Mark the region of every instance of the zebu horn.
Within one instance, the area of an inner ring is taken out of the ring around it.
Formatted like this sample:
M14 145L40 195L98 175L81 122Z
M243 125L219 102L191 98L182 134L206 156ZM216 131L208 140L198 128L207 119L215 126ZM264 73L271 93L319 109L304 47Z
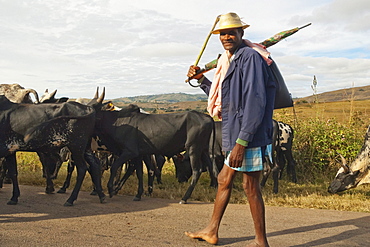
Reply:
M54 98L57 92L57 89L50 94L50 98Z
M97 87L96 93L94 97L94 99L98 99L99 95L99 91L98 93L99 89L99 87Z
M49 93L48 89L46 89L44 94L45 95L41 96L40 101L43 103L48 100L52 100L51 99L55 98L55 93L56 95L57 90L56 90L51 93Z
M33 89L26 89L25 91L25 95L31 93L33 93L35 97L35 103L40 103L39 98L37 92Z
M102 103L104 99L105 95L105 87L103 87L103 91L99 98L97 100L98 103Z
M337 155L339 155L341 159L341 163L340 163L343 168L345 172L345 173L349 173L350 171L349 167L348 167L346 159L340 154Z

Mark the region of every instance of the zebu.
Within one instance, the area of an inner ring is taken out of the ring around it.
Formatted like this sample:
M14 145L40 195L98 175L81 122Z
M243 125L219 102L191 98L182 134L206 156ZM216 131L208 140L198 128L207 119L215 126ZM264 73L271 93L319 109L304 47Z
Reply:
M209 139L213 129L214 123L210 116L194 111L182 113L164 114L148 114L140 113L139 107L135 105L131 105L119 111L102 111L97 110L97 120L96 125L97 135L108 148L111 151L119 156L112 166L110 178L108 184L108 190L111 198L114 194L113 182L118 169L121 165L129 160L145 155L158 154L169 157L184 150L188 151L190 155L190 160L193 172L192 181L188 189L180 202L185 204L191 195L200 176L200 170L203 162L207 164L211 173L211 185L216 186L218 173L217 169L213 167L208 153Z
M357 187L362 184L370 183L370 125L369 125L365 135L364 141L363 145L361 149L354 160L348 166L346 159L341 155L341 167L338 171L335 177L328 188L328 192L333 193L333 194Z
M45 159L43 164L48 171L55 170L55 163L53 159L48 159L49 156L58 152L62 147L66 146L70 149L72 156L78 167L78 178L74 189L71 195L65 204L67 206L72 205L76 199L87 169L86 164L86 160L90 165L90 170L95 184L99 191L99 196L102 203L105 197L102 191L99 173L99 166L95 158L88 148L94 128L95 112L92 107L72 102L57 104L18 104L10 102L5 96L0 96L0 127L2 131L0 134L0 157L5 157L8 161L9 174L13 183L13 195L8 204L17 204L20 193L18 185L15 152L20 151L28 151L42 153Z

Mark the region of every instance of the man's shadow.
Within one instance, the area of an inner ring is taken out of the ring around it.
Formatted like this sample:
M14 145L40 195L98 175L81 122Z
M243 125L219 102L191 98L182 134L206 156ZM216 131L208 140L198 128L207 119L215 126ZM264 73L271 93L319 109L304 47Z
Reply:
M338 242L344 240L351 241L352 246L370 246L370 216L366 216L361 218L347 220L334 222L322 223L313 225L287 229L270 233L267 234L267 238L277 236L285 235L290 243L290 241L294 242L294 234L298 233L302 233L322 229L334 228L344 226L349 226L356 227L356 229L341 231L336 234L329 237L320 238L320 234L316 235L316 239L303 244L293 245L286 245L292 247L315 246L323 246L327 244ZM246 236L248 237L232 238L220 238L218 245L225 245L232 244L238 242L250 241L254 239L254 236Z

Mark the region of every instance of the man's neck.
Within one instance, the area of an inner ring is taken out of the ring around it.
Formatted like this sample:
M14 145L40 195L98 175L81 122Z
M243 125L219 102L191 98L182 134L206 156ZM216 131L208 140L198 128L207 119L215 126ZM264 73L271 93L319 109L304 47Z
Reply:
M229 53L231 56L235 54L239 49L243 43L241 43L234 49L236 50L229 50Z

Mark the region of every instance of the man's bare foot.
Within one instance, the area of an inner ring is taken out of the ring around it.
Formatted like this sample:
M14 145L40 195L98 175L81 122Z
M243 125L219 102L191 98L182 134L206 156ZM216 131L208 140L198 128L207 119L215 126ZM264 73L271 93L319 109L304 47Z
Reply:
M214 245L217 244L218 240L218 236L209 234L208 233L198 232L193 233L191 232L185 232L185 236L186 235L191 238L196 239L198 239L206 241L209 243Z

